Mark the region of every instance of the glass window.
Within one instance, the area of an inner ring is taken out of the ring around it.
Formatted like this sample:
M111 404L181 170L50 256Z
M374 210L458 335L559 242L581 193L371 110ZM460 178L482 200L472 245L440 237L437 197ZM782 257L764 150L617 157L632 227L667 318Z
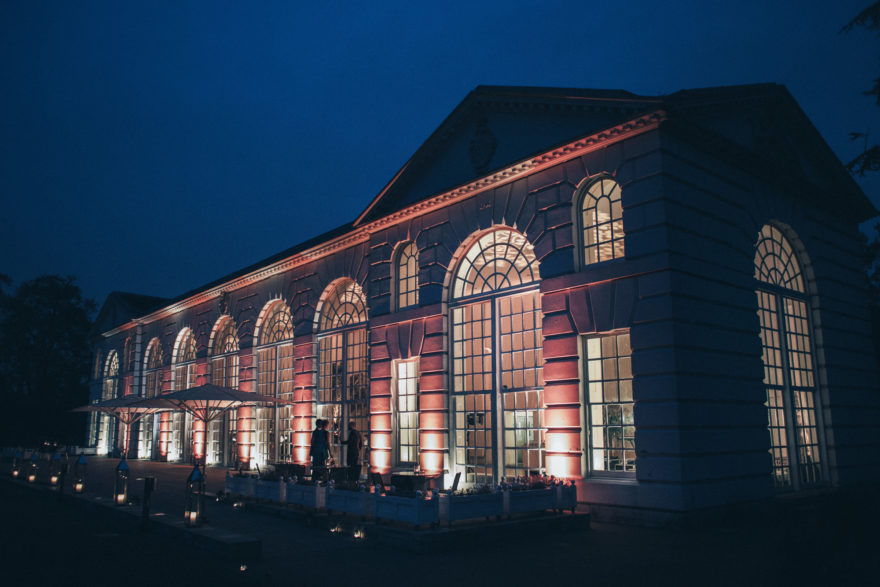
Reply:
M770 443L774 481L778 489L797 489L822 482L824 478L821 447L817 417L813 349L808 307L800 264L789 241L778 227L765 225L759 233L754 261L760 328Z
M119 384L119 360L117 352L112 349L108 354L104 367L101 400L108 400L118 398ZM107 454L114 448L116 432L116 419L107 414L100 414L98 418L97 445L99 454Z
M635 427L633 415L633 382L631 360L630 336L627 332L604 334L586 338L586 370L587 419L589 429L591 470L595 472L634 473L636 469L635 436Z
M396 256L395 267L397 299L397 308L401 309L417 305L419 301L419 275L418 250L414 242L407 242L398 247L399 251Z
M257 353L257 393L286 400L293 400L294 366L293 339L293 323L290 309L284 301L276 300L263 321ZM292 407L287 405L254 408L256 437L254 458L256 463L260 465L276 461L290 462L293 452Z
M148 345L145 357L144 388L144 396L149 398L158 396L161 392L161 369L163 361L161 346L157 338L153 338ZM139 421L137 454L139 459L149 459L153 457L153 437L155 426L155 416L146 416Z
M586 185L581 202L580 213L580 225L582 229L583 247L583 263L586 265L625 257L622 214L621 188L617 182L607 177L602 177Z
M213 339L211 365L211 382L215 385L237 389L238 385L239 357L239 344L235 322L230 316L223 316L218 321ZM222 417L216 419L208 424L206 444L206 454L207 464L232 463L237 452L231 441L236 430L236 410L227 410Z
M343 465L341 458L341 444L344 440L348 421L354 420L359 431L369 431L369 384L367 331L364 325L367 320L367 307L362 289L354 280L343 279L329 288L319 310L317 417L328 421L328 430L331 436L331 457L337 465Z
M477 301L461 302L451 308L451 340L453 428L453 458L458 472L462 472L466 483L473 484L491 483L502 477L511 478L543 473L544 467L543 372L540 295L537 290L509 292L510 289L539 283L538 263L532 247L522 235L510 230L502 229L480 236L465 253L456 271L452 291L453 299L482 295ZM500 431L494 414L500 414Z
M418 381L418 358L404 361L398 361L395 366L395 378L396 392L395 411L397 422L397 452L399 464L413 464L418 462L419 434Z

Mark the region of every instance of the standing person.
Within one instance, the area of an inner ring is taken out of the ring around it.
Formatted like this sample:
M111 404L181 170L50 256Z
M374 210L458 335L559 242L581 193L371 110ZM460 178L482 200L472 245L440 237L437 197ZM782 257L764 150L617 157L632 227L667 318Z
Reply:
M349 470L348 477L350 482L356 482L360 479L361 468L360 459L363 446L363 436L356 428L356 424L353 420L348 423L348 439L344 442L347 446L346 455L346 459Z
M327 422L321 418L316 421L316 427L311 436L310 449L310 455L312 462L312 478L316 481L323 479L326 473L326 463L329 452L329 434L326 428Z

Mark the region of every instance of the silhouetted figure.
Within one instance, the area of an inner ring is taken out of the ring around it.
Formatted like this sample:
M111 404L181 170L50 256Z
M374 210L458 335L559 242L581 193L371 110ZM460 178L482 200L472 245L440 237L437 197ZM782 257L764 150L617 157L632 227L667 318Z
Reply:
M361 471L361 466L360 459L364 444L362 435L356 428L356 422L350 421L348 425L348 439L343 442L347 445L346 456L346 462L349 468L348 477L349 481L354 482L358 482Z
M326 429L327 425L327 421L319 418L316 422L316 427L311 436L310 455L312 462L312 477L316 482L320 480L325 480L327 471L326 464L329 454L330 447L329 442L329 434Z

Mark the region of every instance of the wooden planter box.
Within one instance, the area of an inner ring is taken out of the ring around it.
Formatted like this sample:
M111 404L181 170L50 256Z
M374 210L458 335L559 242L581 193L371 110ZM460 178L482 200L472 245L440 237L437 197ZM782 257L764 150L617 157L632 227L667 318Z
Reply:
M385 495L376 495L374 502L374 515L377 520L392 520L412 524L415 528L424 525L437 525L439 521L439 500L435 492L430 500L419 497L401 497Z
M450 524L455 521L478 518L500 517L504 512L504 492L495 493L466 495L446 495L440 498L440 522Z
M550 510L554 510L558 509L558 503L556 487L549 487L544 489L540 489L517 491L505 490L505 514L510 515L522 514Z
M568 485L560 485L556 487L557 499L557 509L561 511L567 509L574 513L577 506L577 486L570 484Z
M275 502L284 503L285 501L285 495L286 484L282 481L267 481L257 480L255 485L254 496L257 499Z
M325 508L327 488L316 485L306 485L294 483L286 483L286 490L285 503L303 506L317 509L321 509Z
M365 491L359 491L341 490L333 488L328 488L326 494L326 499L325 506L328 512L339 512L366 517L372 517L373 505L372 495Z
M244 477L232 476L227 474L225 481L226 488L226 492L230 494L252 498L255 496L255 490L257 479L254 477Z

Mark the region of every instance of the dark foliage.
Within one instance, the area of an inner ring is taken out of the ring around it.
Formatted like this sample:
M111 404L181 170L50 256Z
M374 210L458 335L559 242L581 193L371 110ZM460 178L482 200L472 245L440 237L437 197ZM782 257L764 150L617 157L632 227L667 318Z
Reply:
M863 176L867 172L873 172L880 171L880 145L869 145L867 133L854 132L849 134L852 141L864 137L864 146L861 154L847 164L847 169L854 175ZM845 26L841 29L841 33L850 32L857 27L866 29L880 36L880 2L875 2L863 10ZM873 96L880 106L880 76L874 80L871 88L863 92L867 96Z
M0 445L33 445L49 439L62 443L82 444L86 426L85 415L71 413L70 409L88 402L89 349L88 334L95 305L92 300L84 298L73 277L44 276L22 283L12 293L5 290L11 283L8 277L0 275L0 399L6 418L0 429Z

